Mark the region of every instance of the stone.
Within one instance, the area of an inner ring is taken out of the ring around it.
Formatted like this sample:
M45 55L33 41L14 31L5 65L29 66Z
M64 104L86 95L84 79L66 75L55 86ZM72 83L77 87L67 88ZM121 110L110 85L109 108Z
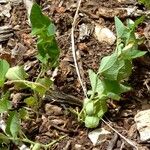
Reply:
M112 31L106 27L103 27L99 25L96 25L95 28L95 35L99 42L104 43L106 43L110 45L113 45L116 40L116 37Z
M140 140L143 142L145 142L150 141L150 109L146 109L148 110L144 110L139 112L135 115L134 119L136 123L137 129L139 132L140 136Z
M96 129L90 132L89 132L88 136L91 141L95 147L96 146L99 145L103 142L105 142L108 137L108 136L112 133L103 128L98 128L100 129Z

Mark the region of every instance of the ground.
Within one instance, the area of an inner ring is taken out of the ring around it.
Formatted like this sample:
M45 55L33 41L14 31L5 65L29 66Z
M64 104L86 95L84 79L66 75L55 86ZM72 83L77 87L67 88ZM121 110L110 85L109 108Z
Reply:
M28 138L34 141L36 140L44 144L49 143L53 140L56 140L63 135L67 136L53 145L50 149L61 150L79 150L77 149L86 150L104 150L135 149L130 145L128 144L103 122L101 122L98 128L104 128L111 132L111 136L107 137L104 142L97 146L93 146L88 137L89 129L85 128L84 125L79 123L76 116L67 109L69 107L62 104L52 104L44 102L39 110L39 115L38 117L31 111L32 116L30 120L27 120L22 123L22 127L24 132ZM144 11L145 9L143 5L139 5L135 0L130 0L126 1L120 0L91 0L83 0L79 12L79 16L77 20L75 34L76 47L80 55L78 57L83 79L86 84L87 88L90 88L89 78L87 73L88 69L97 70L102 57L111 54L115 47L115 44L111 45L99 42L94 35L94 28L96 24L99 24L107 27L115 33L114 20L114 12L109 13L108 14L107 9L112 9L113 11L117 8L131 8L135 6ZM142 150L150 148L149 144L140 142L138 133L135 126L134 117L138 111L150 108L150 93L149 86L150 70L149 55L140 59L134 60L134 65L133 72L129 80L130 85L133 87L133 90L123 95L123 100L118 102L110 101L109 105L109 109L104 118L107 122L111 121L110 125L127 138L135 141ZM57 30L56 34L58 43L61 51L60 62L57 74L55 77L55 87L63 92L77 97L81 100L84 100L84 95L76 74L71 49L71 41L70 36L72 24L76 8L76 0L42 0L40 3L44 13L50 17L53 21ZM26 9L23 3L11 6L10 17L5 17L1 19L0 26L11 24L13 31L13 36L2 43L3 50L1 53L0 58L5 58L10 62L12 66L16 65L25 65L32 81L35 78L39 72L39 63L36 58L36 38L31 36L31 27L29 26ZM84 24L88 25L88 34L83 38L79 38L80 27ZM22 107L20 106L22 102L16 102L14 96L23 91L13 91L12 99L17 106ZM138 32L144 32L144 29L147 27L148 19L138 28ZM134 15L130 16L118 14L122 21L130 17L130 18L135 19ZM142 45L141 48L148 51L148 45ZM106 9L105 13L100 8ZM49 110L53 107L53 112ZM113 145L114 138L116 139ZM14 54L12 57L12 51ZM80 109L77 106L76 109ZM11 149L17 149L16 147Z

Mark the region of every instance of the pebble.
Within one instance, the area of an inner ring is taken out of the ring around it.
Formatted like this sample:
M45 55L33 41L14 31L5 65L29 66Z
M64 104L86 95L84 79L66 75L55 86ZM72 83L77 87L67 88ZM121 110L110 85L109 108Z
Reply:
M105 142L108 137L108 136L112 133L103 128L98 128L100 129L96 129L90 132L89 132L88 136L91 141L95 147L96 146L99 145L103 142Z
M150 141L150 109L146 109L148 110L144 110L139 112L135 115L134 120L136 122L137 130L138 130L140 135L140 139L142 142L146 142Z
M95 35L99 42L104 43L104 42L110 45L113 45L116 40L116 37L112 31L106 27L103 27L99 25L96 25L95 28Z

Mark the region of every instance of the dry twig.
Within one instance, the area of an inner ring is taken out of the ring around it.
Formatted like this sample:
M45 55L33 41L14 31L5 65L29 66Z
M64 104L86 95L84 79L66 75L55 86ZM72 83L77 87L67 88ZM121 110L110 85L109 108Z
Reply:
M77 58L76 54L75 45L74 32L76 24L76 22L78 15L79 10L82 0L78 0L78 3L76 11L72 25L71 33L71 37L72 49L72 53L74 61L75 66L79 81L81 85L85 96L87 97L87 92L86 88L83 83L80 72L79 67L77 62Z
M108 123L103 119L101 120L111 129L116 133L124 140L130 145L136 149L137 150L138 150L138 147L136 146L137 144L135 142L128 139L121 134Z

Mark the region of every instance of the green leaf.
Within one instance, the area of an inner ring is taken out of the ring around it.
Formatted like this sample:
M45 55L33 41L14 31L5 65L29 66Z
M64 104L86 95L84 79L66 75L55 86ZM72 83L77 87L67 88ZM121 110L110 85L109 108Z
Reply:
M40 143L36 143L33 147L32 150L40 150L41 148L41 144Z
M50 37L48 40L44 39L40 39L37 44L37 46L39 54L38 59L40 55L40 60L41 62L45 62L45 65L48 61L52 64L50 65L53 66L55 64L59 57L60 51L58 47L58 45L54 37L55 36Z
M48 67L56 67L58 64L58 60L60 53L60 51L57 43L55 37L55 27L54 25L47 16L43 15L41 10L39 6L36 4L34 4L32 8L30 18L32 26L32 34L34 35L38 35L38 39L37 44L38 54L37 58L45 65Z
M143 56L147 53L146 51L142 51L133 49L129 49L125 51L123 51L122 56L124 59L132 60L133 59Z
M12 105L10 101L8 100L8 96L4 95L0 101L0 113L4 113L4 112L9 110L10 108L11 110Z
M116 61L110 68L106 70L101 73L103 76L104 77L107 79L112 80L117 80L118 78L119 73L120 69L124 67L125 65L124 61L122 60L116 60Z
M46 47L48 51L47 52L52 60L53 61L54 60L55 62L57 58L58 59L59 54L59 50L58 45L55 38L53 36L51 43L47 43Z
M41 39L37 42L37 46L39 54L41 57L46 57L47 54L48 56L46 46L47 43L48 42L42 39ZM49 40L49 42L50 42L50 41ZM48 58L49 60L49 57Z
M37 58L42 64L47 65L49 61L49 57L48 54L45 54L44 58L41 54L39 54L36 56Z
M53 82L50 78L46 77L42 78L39 78L37 81L37 83L39 83L48 89L50 88L53 83Z
M115 24L117 36L117 38L123 37L122 36L124 33L126 29L126 25L125 27L124 25L119 18L115 16Z
M136 20L134 23L134 28L137 28L139 24L143 23L143 22L145 18L145 16L142 16L137 19Z
M39 28L48 27L49 26L51 22L49 18L47 16L43 15L41 9L39 5L35 3L35 5L34 3L31 10L30 19L32 26L32 28Z
M0 139L4 142L2 143L6 143L10 142L10 141L6 135L2 133L0 133Z
M96 113L99 118L99 120L102 118L105 113L105 111L106 113L108 109L106 101L106 98L101 98L100 100L99 98L95 104L95 110L96 108L95 113L96 111L95 115Z
M108 98L110 98L114 100L120 100L121 97L117 94L110 92L107 93Z
M47 28L47 35L50 36L55 35L56 30L55 32L55 26L52 22Z
M5 80L6 79L5 76L9 68L9 65L7 61L5 60L1 60L0 58L0 71L1 69L0 74L0 87L3 87Z
M124 93L132 90L132 88L131 87L126 85L120 84L120 93Z
M43 95L46 91L47 89L48 88L39 83L26 81L25 82L24 81L25 85L29 87L34 91L38 92L38 93Z
M32 28L31 36L32 35L36 35L43 36L43 32L46 32L45 26L41 28Z
M93 101L89 101L91 102L87 103L85 110L86 110L86 114L90 116L93 115L94 115L95 112L94 107L94 102Z
M106 95L109 97L110 96L110 92L113 97L112 93L115 93L113 94L118 95L118 98L116 100L119 98L120 94L122 94L123 93L131 90L131 88L123 85L119 83L117 82L119 81L105 80L107 79L103 80L103 85L105 90L104 93Z
M9 116L7 121L6 124L6 130L5 130L7 134L11 135L14 139L17 138L18 134L20 130L20 121L19 116L17 112L18 111L11 111L10 113L9 111Z
M26 120L29 119L29 113L25 108L21 108L20 110L19 108L19 113L20 119Z
M99 122L99 118L95 116L88 116L88 114L85 118L85 126L88 128L96 128L98 126Z
M47 87L46 87L43 85L39 83L35 82L28 81L24 80L14 80L12 81L16 84L23 84L27 87L31 88L32 90L37 92L42 95L45 94L46 90L47 92Z
M24 70L23 66L14 66L16 67L9 68L6 74L6 78L10 80L25 80L28 76L26 72Z
M119 73L117 79L119 81L126 79L128 79L132 72L132 61L128 60L124 60L124 65L119 71Z
M29 97L25 99L24 98L24 102L28 105L26 106L31 107L37 106L38 102L37 103L37 99L35 99L35 98L31 96L32 97Z
M97 74L96 74L91 70L89 68L88 72L90 80L90 81L92 88L92 92L98 93L100 95L103 91L104 90L103 87L101 80L99 79Z
M101 61L100 66L98 72L98 73L102 73L112 67L117 60L117 56L115 52L114 54L113 54L109 56L103 57L103 59Z
M86 106L90 101L90 99L89 98L85 98L83 103L83 107L87 107Z

